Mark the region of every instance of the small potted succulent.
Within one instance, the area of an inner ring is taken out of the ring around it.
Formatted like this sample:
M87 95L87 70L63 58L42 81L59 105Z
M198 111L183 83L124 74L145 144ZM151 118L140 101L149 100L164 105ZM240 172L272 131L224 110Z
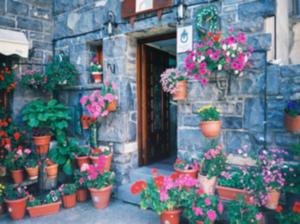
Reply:
M0 215L4 213L5 212L4 199L4 192L5 188L4 184L1 184L0 182Z
M105 159L105 164L104 168L107 172L108 171L110 170L112 158L113 154L111 150L108 146L100 146L97 148L92 149L92 153L90 157L91 161L92 159L93 164L98 164L99 160L99 156L103 156Z
M68 184L62 184L59 188L58 190L61 195L63 203L64 208L72 208L76 206L76 188L75 184L71 183L66 183Z
M220 174L225 170L226 164L226 157L223 151L223 146L221 145L213 145L204 153L204 157L201 162L200 167L199 182L200 180L200 187L204 192L206 194L212 195L214 194L217 183L217 179Z
M32 69L29 69L25 71L24 74L19 74L18 77L22 85L34 89L40 89L44 87L47 82L47 78L40 70L36 69L30 70Z
M92 73L92 78L93 76L94 83L102 83L103 79L102 69L102 65L98 62L98 58L97 57L93 57L91 62L90 63L89 71Z
M105 82L101 89L101 93L104 97L104 99L106 102L107 106L107 110L110 112L112 112L116 111L118 103L118 98L116 94L116 88L117 88L115 83L113 82Z
M23 170L25 160L25 156L23 150L23 149L21 146L7 153L7 154L4 160L4 165L10 170L12 178L15 184L19 184L23 182L24 179Z
M45 197L44 200L41 200L30 195L27 202L27 210L31 218L55 214L59 212L61 203L60 199L60 195L58 191L51 190Z
M7 207L7 209L11 218L14 220L19 220L23 218L25 214L26 210L26 208L27 196L23 187L19 187L15 189L14 189L13 185L7 185L4 190L4 196Z
M97 165L84 165L81 170L81 172L86 172L87 176L87 186L90 192L92 199L94 207L99 209L106 208L109 204L110 198L115 177L114 173L113 173L109 171L105 171L104 167L105 165L105 159L103 155L101 156L100 154L99 160Z
M167 70L162 73L160 77L161 77L160 81L162 85L163 91L168 93L172 94L174 100L180 101L186 99L187 85L187 79L184 75L180 74L176 68L168 68Z
M293 100L289 101L287 107L284 109L285 113L284 120L285 128L290 132L295 133L299 131L300 129L300 99L296 100Z
M87 146L81 146L79 147L77 152L75 154L75 158L76 158L79 169L81 168L84 163L89 164L89 156L91 152L91 148L90 147L86 145Z
M27 153L25 164L24 166L30 180L34 180L38 178L38 161L36 155L32 153L30 149L25 149L24 151L26 155Z
M262 224L264 223L264 219L263 215L259 210L257 206L251 205L245 202L244 197L243 199L242 195L238 195L238 200L236 201L230 201L228 208L228 215L229 223L232 224L238 224L236 223L246 224L250 223L257 224Z
M87 180L87 172L82 172L79 170L75 170L74 176L75 184L77 190L76 191L76 198L78 202L84 202L86 201L88 197ZM85 164L82 166L84 170L85 169L84 166L90 166L87 164Z
M196 160L182 159L177 158L174 165L174 168L177 174L178 173L180 175L188 175L192 177L193 178L197 178L198 170L198 162Z
M131 193L134 195L140 195L141 198L140 205L142 209L152 208L160 217L161 224L169 223L170 224L180 224L180 215L182 212L182 208L190 196L190 194L194 194L192 189L199 183L196 179L191 177L187 175L179 175L175 173L170 176L163 176L157 175L156 171L152 173L152 178L147 181L141 180L137 181L131 185Z
M198 115L199 115L201 119L200 125L200 130L205 137L210 138L214 138L218 137L221 131L221 127L222 123L220 119L220 110L215 107L214 107L211 105L206 105L196 111Z
M212 195L200 194L196 190L196 194L188 200L188 203L185 208L183 214L183 216L187 218L190 222L190 223L201 224L210 224L214 223L217 219L217 218L221 216L224 210L222 202L216 196Z

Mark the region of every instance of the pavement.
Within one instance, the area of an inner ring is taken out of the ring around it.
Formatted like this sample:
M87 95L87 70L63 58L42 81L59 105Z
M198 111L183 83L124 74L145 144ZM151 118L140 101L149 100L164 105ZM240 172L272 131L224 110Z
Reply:
M7 214L0 216L0 224L63 224L160 224L159 216L152 211L148 210L141 210L138 206L126 203L116 199L111 199L109 207L104 209L95 209L92 204L92 200L82 203L77 203L76 207L69 209L65 209L61 208L60 212L58 214L47 216L34 218L30 218L28 214L22 220L18 221L12 221Z

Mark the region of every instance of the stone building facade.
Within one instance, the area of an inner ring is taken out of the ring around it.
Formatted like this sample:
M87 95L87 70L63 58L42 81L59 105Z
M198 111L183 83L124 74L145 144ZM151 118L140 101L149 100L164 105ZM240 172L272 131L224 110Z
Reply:
M88 136L79 127L81 108L79 101L80 97L98 87L91 83L90 75L87 69L91 56L95 54L98 48L102 48L104 74L104 79L116 82L118 87L119 106L117 111L107 118L98 121L98 138L99 144L106 144L113 143L114 150L113 167L116 172L118 184L124 184L130 182L129 172L138 167L138 138L139 134L137 128L138 118L137 95L137 47L139 39L151 36L174 32L179 27L187 25L193 25L194 33L193 43L199 42L195 29L195 17L199 9L211 4L215 4L219 10L221 26L224 31L229 27L233 27L237 31L242 31L247 34L249 44L253 46L254 52L251 58L254 66L244 71L243 76L231 79L230 90L225 93L216 87L216 83L212 81L204 88L197 82L192 80L188 81L188 92L187 101L176 103L177 117L175 121L177 125L177 141L178 154L187 154L194 157L204 146L206 141L200 134L198 125L199 119L194 111L201 106L211 103L220 108L222 112L223 129L220 139L229 153L235 153L242 145L248 145L253 152L268 145L276 145L282 147L287 147L293 143L299 143L299 136L290 134L283 128L283 110L288 100L299 96L300 88L300 65L270 65L267 60L267 53L271 48L273 42L271 34L266 32L264 20L275 15L276 11L276 0L221 0L217 1L197 0L185 0L187 17L178 25L177 18L177 1L173 1L175 5L164 10L160 19L153 13L138 15L133 27L128 19L121 18L121 0L53 0L53 4L49 1L37 0L23 1L1 0L5 5L5 15L0 17L0 26L25 31L29 39L33 40L35 55L28 62L44 63L47 56L52 54L52 47L56 53L61 51L70 56L72 62L75 63L81 74L78 85L58 90L55 95L71 109L73 118L70 129L72 133L84 142ZM116 25L113 35L109 36L107 32L107 14L109 10L115 14ZM185 53L176 54L178 68L182 71ZM16 7L11 8L12 1Z

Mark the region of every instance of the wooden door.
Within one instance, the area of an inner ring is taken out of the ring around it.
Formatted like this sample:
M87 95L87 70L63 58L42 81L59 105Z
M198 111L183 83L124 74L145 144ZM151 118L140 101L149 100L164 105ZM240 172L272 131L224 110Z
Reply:
M139 109L139 154L140 152L139 159L140 165L146 165L164 159L170 155L170 126L169 95L163 92L160 82L160 75L164 70L170 66L170 62L174 60L175 57L156 49L145 45L141 45L140 57L141 69L140 76L138 80L139 85L138 90L140 92Z

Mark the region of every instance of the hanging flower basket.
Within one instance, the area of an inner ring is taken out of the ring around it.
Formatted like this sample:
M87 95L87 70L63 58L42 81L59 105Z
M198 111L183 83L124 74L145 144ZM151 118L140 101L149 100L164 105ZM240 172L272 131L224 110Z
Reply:
M178 101L182 101L186 99L187 91L187 80L181 80L183 81L178 81L176 84L175 92L172 94L173 98L173 100Z

